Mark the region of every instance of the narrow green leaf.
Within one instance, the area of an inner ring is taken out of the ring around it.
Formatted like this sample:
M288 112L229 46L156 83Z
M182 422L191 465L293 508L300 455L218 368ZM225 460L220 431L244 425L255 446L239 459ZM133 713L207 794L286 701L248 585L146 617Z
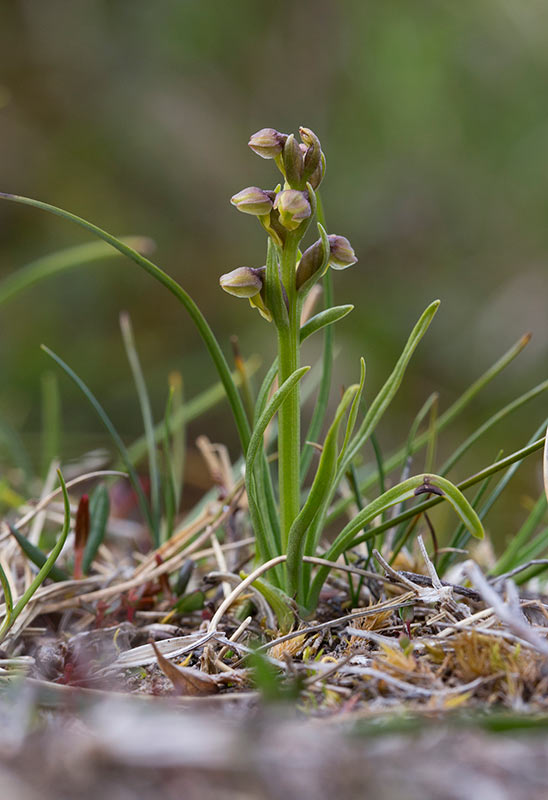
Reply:
M263 435L269 423L276 413L288 394L303 376L310 370L310 366L304 366L294 371L279 388L274 394L256 423L251 436L246 456L246 476L251 475L257 453L262 444Z
M541 555L548 547L548 528L544 528L535 536L533 540L529 542L520 550L517 558L516 559L516 566L519 564L525 564Z
M454 550L461 550L467 546L468 542L471 537L465 526L460 522L451 538L449 547ZM481 502L490 485L493 476L491 475L484 479L471 502L473 509L478 510ZM444 575L451 564L457 559L457 552L450 551L443 554L436 567L439 575ZM393 563L399 551L406 541L407 536L411 531L411 525L408 530L399 543L394 549L390 563ZM477 512L482 522L486 515L485 506ZM497 455L498 459L502 454L501 450Z
M308 338L317 332L337 322L347 316L354 308L352 304L347 304L324 309L313 316L300 328L300 340L301 344Z
M532 442L523 448L502 459L496 461L479 472L456 484L458 489L462 491L484 480L490 476L508 467L515 467L514 471L525 458L540 449L544 444L544 438ZM400 513L387 522L376 527L375 534L379 534L390 528L394 527L416 515L428 510L442 501L441 497L433 497ZM356 538L352 544L352 548L369 538L369 533ZM509 469L503 480L506 480Z
M335 561L347 549L351 546L356 535L364 525L368 524L384 511L393 506L415 497L423 493L439 492L439 499L447 499L463 522L475 537L482 538L484 534L483 527L479 518L469 502L455 485L441 476L428 474L422 474L411 478L390 489L366 506L353 520L349 522L337 536L325 556L326 560ZM319 592L329 572L329 568L323 567L318 570L314 580L308 600L308 607L313 608L317 603ZM370 536L375 536L378 530L372 529Z
M10 585L4 570L0 561L0 582L4 595L4 600L6 608L6 615L2 627L10 623L13 612L13 600Z
M480 437L496 424L513 412L548 389L548 380L542 382L511 402L494 414L468 437L454 452L446 461L439 470L441 474L446 475L464 454L478 441Z
M313 448L308 442L315 442L321 434L328 406L333 365L333 330L331 326L327 326L324 331L324 343L322 359L322 369L319 389L310 423L305 438L305 443L302 448L300 460L300 480L302 485L305 479L312 460ZM333 285L331 272L329 268L323 278L323 285L324 307L327 312L332 307L333 301ZM323 227L319 224L319 229L323 239L326 235ZM330 253L329 244L327 240L327 253ZM301 334L301 342L303 341Z
M288 314L282 291L281 278L280 274L277 248L269 237L268 241L265 277L265 291L266 305L270 312L277 328L284 328L288 326Z
M480 391L502 372L522 351L530 340L531 336L528 334L522 337L470 386L438 419L435 427L438 434L459 416ZM385 461L385 469L387 473L402 465L406 458L407 449L403 447ZM351 501L345 498L338 502L333 508L327 519L328 525L341 515ZM430 433L427 431L417 436L413 443L411 449L411 455L426 445ZM378 480L378 476L374 472L363 481L359 488L365 494Z
M0 304L4 303L35 284L46 278L76 267L100 261L119 257L120 253L113 251L112 247L102 242L92 242L68 248L40 258L10 274L0 282ZM120 241L139 252L143 253L150 252L153 244L151 240L145 237L134 236L132 237L122 237Z
M45 479L52 462L59 458L61 450L61 404L57 376L52 372L47 371L42 377L41 385L42 415L41 451L42 461L42 474Z
M160 536L159 529L161 512L160 503L160 482L156 444L154 434L154 424L150 400L136 345L130 318L128 313L123 311L120 315L120 327L125 350L131 370L136 390L141 412L147 445L150 482L150 492L151 514L153 522L154 543L157 548L160 543Z
M375 398L368 410L361 425L349 446L348 451L340 467L340 472L344 473L348 464L360 450L376 427L401 385L406 369L415 350L431 323L440 305L440 301L436 300L429 305L423 313L413 329L401 355L393 371Z
M504 573L519 565L522 561L521 554L522 549L530 542L535 530L543 519L547 508L547 500L544 492L539 498L525 521L521 527L508 543L504 551L491 571L491 574L496 576Z
M287 557L288 593L291 597L302 588L299 586L301 573L304 539L313 519L323 506L331 490L336 471L338 453L337 440L340 427L345 413L359 391L359 385L354 385L347 389L338 407L332 424L325 439L316 474L305 503L289 530Z
M253 587L256 588L265 599L273 611L278 621L278 626L281 634L285 634L292 630L295 622L295 613L290 600L287 594L277 587L259 578L253 582ZM248 576L242 573L241 577L244 579Z
M186 401L178 408L174 408L171 420L171 428L173 432L179 431L182 427L198 418L214 407L227 396L222 383L218 382L194 397ZM137 464L147 455L147 446L146 437L142 435L128 447L128 454L133 465ZM252 375L259 367L261 360L257 357L251 357L246 363L247 374ZM154 427L154 437L157 444L163 440L165 432L164 420ZM232 374L235 384L239 386L239 376L235 370Z
M206 597L204 592L201 590L196 590L185 595L178 600L174 608L179 614L188 614L203 609Z
M245 481L251 519L255 534L259 557L264 561L275 556L279 547L275 532L270 525L269 508L259 508L259 499L265 486L264 473L255 477L254 472L255 461L258 453L262 448L264 431L291 390L311 367L305 366L292 373L274 394L254 426L246 456Z
M85 546L82 563L82 570L84 575L88 574L100 546L104 540L110 511L110 500L108 490L105 485L99 484L91 493L89 506L90 518L90 528L88 538Z
M365 384L366 372L366 366L364 358L360 357L360 380L354 397L352 403L348 418L342 447L338 459L338 465L344 460L347 447L354 430L359 410L360 402L362 398Z
M0 630L0 641L2 641L9 630L13 625L21 612L28 603L36 591L49 575L67 539L70 529L70 503L64 479L59 469L58 476L60 481L63 494L65 518L63 528L58 540L44 564L39 571L37 575L13 609L11 614L6 616Z
M9 528L11 533L18 543L22 551L33 564L39 568L42 568L46 562L48 557L43 551L31 542L14 526L10 524ZM50 573L50 578L56 582L68 580L70 576L63 570L54 565Z

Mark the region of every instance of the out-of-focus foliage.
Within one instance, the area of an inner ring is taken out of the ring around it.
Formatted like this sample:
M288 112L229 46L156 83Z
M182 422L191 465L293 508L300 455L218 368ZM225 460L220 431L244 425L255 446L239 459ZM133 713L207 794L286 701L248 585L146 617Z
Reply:
M269 4L240 0L122 0L66 3L62 0L11 0L0 7L0 188L51 202L81 214L117 234L145 234L157 241L156 260L196 298L222 340L237 332L245 355L260 348L264 327L247 307L221 293L217 276L240 265L263 265L263 236L228 204L245 180L263 186L270 172L245 146L249 134L265 125L292 131L301 123L318 131L328 157L327 175L322 188L330 230L348 234L360 259L356 269L335 284L336 302L355 302L356 310L338 329L337 375L347 384L356 378L358 355L367 357L369 398L388 374L413 320L428 301L440 296L443 307L394 408L401 433L434 387L443 406L527 329L535 335L527 353L474 409L476 421L545 375L548 333L548 103L548 7L540 0L522 3L511 0L383 0L309 0ZM118 329L119 309L130 309L157 419L163 412L168 371L181 368L189 395L215 380L201 343L176 303L144 275L119 259L52 279L5 306L0 319L1 413L33 446L40 419L39 376L48 367L38 345L44 341L76 367L129 436L139 431L139 413ZM0 277L49 252L87 240L78 230L45 215L7 204L0 207ZM85 402L62 380L67 455L103 442ZM504 437L497 431L476 463L493 459L500 447L517 448L530 433L529 415L521 414ZM225 410L210 420L209 436L229 440ZM384 447L389 448L394 431L384 430ZM454 437L467 435L466 420ZM387 295L393 311L385 316Z

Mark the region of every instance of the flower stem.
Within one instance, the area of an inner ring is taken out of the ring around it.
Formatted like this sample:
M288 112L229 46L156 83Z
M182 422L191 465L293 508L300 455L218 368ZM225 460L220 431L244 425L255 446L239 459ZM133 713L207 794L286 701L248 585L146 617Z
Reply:
M288 395L279 410L279 427L278 438L280 511L282 553L287 552L289 530L299 511L300 498L299 494L300 440L300 394L298 383ZM299 329L298 308L295 275L298 241L297 235L290 233L287 238L281 254L281 278L286 293L288 308L288 326L278 326L279 381L280 385L299 367Z

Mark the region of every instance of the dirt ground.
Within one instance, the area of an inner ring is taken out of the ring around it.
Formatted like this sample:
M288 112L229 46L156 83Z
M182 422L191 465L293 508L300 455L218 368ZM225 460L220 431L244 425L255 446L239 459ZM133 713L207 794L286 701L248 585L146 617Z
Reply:
M37 690L27 684L0 701L0 797L12 800L127 800L131 799L246 800L252 798L318 800L346 797L370 797L379 800L544 800L548 795L548 728L508 733L487 731L475 725L431 719L421 720L394 718L401 731L391 732L374 717L345 715L341 722L336 715L321 719L304 719L288 709L264 706L250 693L239 700L205 699L121 699L95 702L74 693L60 707L37 710Z

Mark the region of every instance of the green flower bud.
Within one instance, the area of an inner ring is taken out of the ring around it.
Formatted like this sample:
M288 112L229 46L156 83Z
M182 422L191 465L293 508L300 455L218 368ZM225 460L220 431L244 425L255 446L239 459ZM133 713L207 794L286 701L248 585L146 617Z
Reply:
M283 149L283 160L285 175L288 182L291 186L300 186L303 180L304 162L304 155L299 144L296 140L293 134L288 136Z
M241 212L257 216L262 216L270 213L273 206L274 193L265 191L257 187L247 187L232 197L230 202Z
M334 235L329 235L328 238L331 252L329 262L330 266L337 270L343 270L357 262L355 253L348 239L342 236Z
M324 262L324 250L322 240L318 239L315 243L305 250L297 266L296 277L296 284L297 290L301 289L317 272L321 267Z
M264 128L252 135L248 143L249 147L258 155L265 159L269 159L274 158L282 152L287 136L272 128Z
M282 191L275 196L274 208L278 211L281 224L287 229L292 231L299 227L300 224L311 216L311 207L306 192L290 189Z
M320 141L314 132L307 128L300 127L299 131L301 139L306 148L304 159L304 177L308 180L315 172L320 164L322 154Z
M235 269L228 273L222 275L219 280L221 287L228 293L234 296L242 298L252 298L260 292L263 286L263 273L262 269L256 269L248 267L241 267Z

